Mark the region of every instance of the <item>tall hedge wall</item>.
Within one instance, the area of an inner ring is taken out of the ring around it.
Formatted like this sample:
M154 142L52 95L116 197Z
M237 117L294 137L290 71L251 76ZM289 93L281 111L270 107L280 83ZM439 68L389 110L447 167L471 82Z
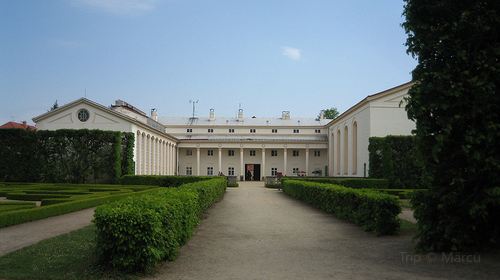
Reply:
M123 175L133 173L134 168L133 155L134 135L129 133L95 130L69 130L65 129L53 131L28 131L16 129L0 130L0 181L57 182L83 183L88 182L115 182Z
M417 150L416 141L415 136L388 136L384 137L370 137L369 142L369 176L373 178L385 178L389 180L390 187L395 188L416 188L425 186L423 167L422 162Z

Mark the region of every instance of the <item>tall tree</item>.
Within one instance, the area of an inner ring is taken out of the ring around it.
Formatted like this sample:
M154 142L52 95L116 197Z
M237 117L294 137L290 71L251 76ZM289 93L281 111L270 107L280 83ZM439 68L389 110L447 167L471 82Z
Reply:
M490 245L500 243L500 188L500 146L498 142L500 138L500 0L405 0L404 14L407 20L402 24L408 36L406 44L409 53L418 59L418 64L412 73L415 84L409 92L407 108L408 116L416 122L416 136L425 165L429 186L429 192L420 193L413 199L418 226L418 247L423 250L440 251L480 249Z
M321 119L320 118L323 113L323 118L328 119L335 119L339 114L339 113L337 109L338 108L332 107L331 108L325 109L321 111L320 112L317 118L317 119Z

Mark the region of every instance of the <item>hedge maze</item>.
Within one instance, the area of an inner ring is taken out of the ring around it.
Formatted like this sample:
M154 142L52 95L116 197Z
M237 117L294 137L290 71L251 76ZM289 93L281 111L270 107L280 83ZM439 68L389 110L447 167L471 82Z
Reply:
M153 191L159 186L108 185L90 184L30 184L6 183L0 186L0 197L4 197L6 200L0 201L0 227L16 224L71 212L100 205L104 203L111 202L128 196L146 193ZM36 202L41 205L37 207Z

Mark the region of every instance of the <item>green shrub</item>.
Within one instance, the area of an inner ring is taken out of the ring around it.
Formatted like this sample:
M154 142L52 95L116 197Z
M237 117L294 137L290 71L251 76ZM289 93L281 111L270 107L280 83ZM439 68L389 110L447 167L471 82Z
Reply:
M126 175L121 178L119 182L122 185L154 185L164 187L177 187L183 184L211 179L215 177L203 176L172 176L150 175Z
M115 182L123 175L130 174L133 170L133 153L134 137L133 133L110 131L80 129L76 130L64 129L52 131L45 130L33 131L28 131L17 129L1 129L0 135L0 181L40 182L69 182L74 183L97 182Z
M69 195L49 194L34 194L14 193L7 193L6 198L10 200L14 200L35 201L39 201L46 198L67 198L71 197Z
M389 187L394 188L417 188L425 186L423 168L423 164L417 148L415 136L396 136L390 135L385 137L370 137L369 142L369 176L372 178L386 178L389 182Z
M176 258L179 249L191 236L201 216L202 212L223 196L227 183L225 178L219 177L214 179L186 184L176 188L161 189L153 194L132 197L118 202L101 206L96 209L94 220L96 225L98 254L102 262L120 270L131 271L143 271L149 269L162 260L172 260Z
M397 197L379 192L374 190L349 188L337 185L288 179L283 181L283 191L288 195L305 202L334 215L339 218L347 220L359 225L366 231L372 231L379 235L392 234L396 233L399 229L399 223L398 214L402 211Z
M341 185L346 187L355 188L365 188L384 189L389 188L389 183L387 179L360 178L349 178L327 177L304 177L300 178L292 177L287 177L282 179L304 180L305 181L333 184Z

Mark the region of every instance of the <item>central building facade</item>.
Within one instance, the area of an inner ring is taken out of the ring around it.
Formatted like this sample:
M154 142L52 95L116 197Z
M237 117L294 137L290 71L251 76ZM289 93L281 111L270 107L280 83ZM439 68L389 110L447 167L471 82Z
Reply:
M245 118L243 110L239 110L237 118L217 118L212 108L206 117L192 118L163 118L159 120L167 129L167 133L179 139L178 150L178 174L183 175L220 175L235 176L243 180L261 180L267 176L275 176L280 172L283 176L298 175L312 175L323 176L328 175L328 130L324 127L332 120L322 119L291 118L289 111L283 111L281 117L275 118Z

